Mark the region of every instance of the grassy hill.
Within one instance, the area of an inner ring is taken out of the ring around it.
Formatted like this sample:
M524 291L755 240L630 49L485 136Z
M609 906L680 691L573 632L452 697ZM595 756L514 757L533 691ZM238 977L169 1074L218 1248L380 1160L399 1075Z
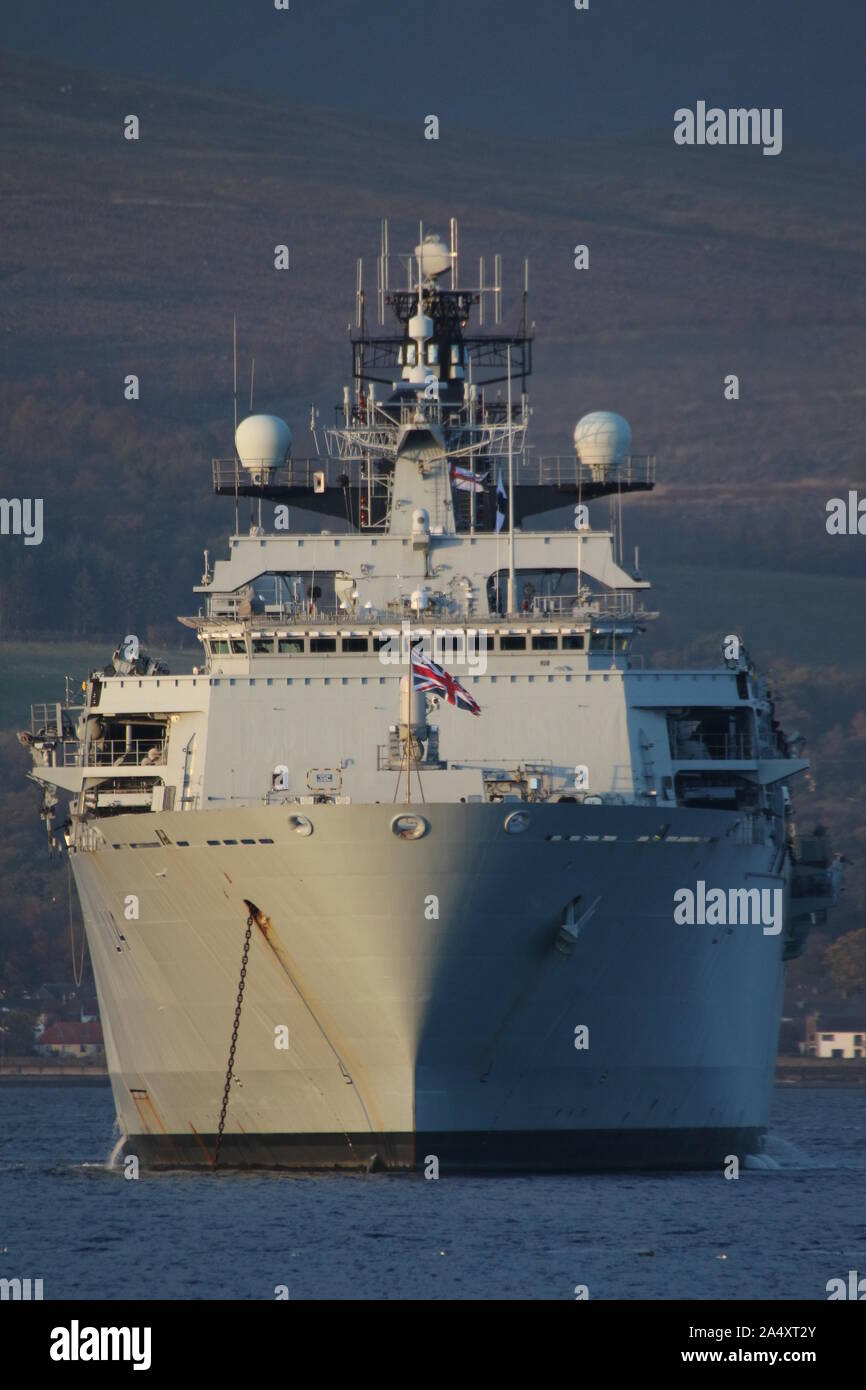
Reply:
M210 458L231 449L231 321L238 312L242 381L255 354L256 406L286 415L303 456L312 400L327 423L350 367L344 328L353 315L355 257L362 254L372 300L380 217L390 217L392 248L415 245L418 219L441 229L458 216L464 270L474 280L479 256L504 255L506 323L516 324L524 255L530 258L530 316L536 326L533 444L538 452L568 452L574 420L591 408L614 408L631 420L636 449L657 452L659 487L624 507L628 551L636 543L663 617L646 640L654 662L714 660L721 635L738 629L785 693L784 718L809 735L815 768L797 793L803 821L822 818L856 862L836 927L860 925L866 905L860 789L864 772L866 538L826 535L826 500L864 483L866 185L859 165L786 147L783 158L765 161L750 150L677 149L668 131L582 140L499 139L444 127L440 142L424 142L419 125L297 107L275 98L93 74L0 53L0 115L7 153L0 174L0 496L42 496L46 539L38 548L0 537L0 728L23 724L29 702L61 689L66 671L104 662L121 632L139 631L153 647L177 647L176 614L190 611L204 547L222 554L231 511L210 493ZM0 850L7 891L0 918L59 926L44 906L47 885L27 877L35 831L18 830ZM33 815L37 793L21 781L27 763L10 733L0 736L5 824ZM141 140L124 141L121 122L132 111L141 119ZM272 268L276 243L290 246L291 270ZM590 246L590 270L574 270L573 247ZM126 374L140 377L140 400L122 399ZM724 400L723 380L738 375L740 400Z

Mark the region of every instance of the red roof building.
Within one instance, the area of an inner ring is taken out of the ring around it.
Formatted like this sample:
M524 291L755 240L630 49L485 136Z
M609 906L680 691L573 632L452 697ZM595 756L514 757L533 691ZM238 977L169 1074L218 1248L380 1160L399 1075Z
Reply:
M35 1045L35 1049L39 1054L102 1055L104 1051L103 1035L100 1022L60 1022L52 1024L44 1030Z

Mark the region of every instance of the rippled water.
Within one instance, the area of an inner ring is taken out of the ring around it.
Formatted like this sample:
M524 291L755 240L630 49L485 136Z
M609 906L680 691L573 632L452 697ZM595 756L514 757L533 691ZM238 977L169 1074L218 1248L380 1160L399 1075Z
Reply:
M502 1177L316 1176L158 1174L130 1181L107 1163L116 1140L110 1090L0 1088L0 1276L43 1278L45 1298L273 1298L276 1286L287 1285L291 1298L573 1298L575 1285L586 1284L591 1298L826 1298L826 1281L855 1269L866 1275L866 1094L852 1090L778 1090L766 1156L731 1182L716 1174Z

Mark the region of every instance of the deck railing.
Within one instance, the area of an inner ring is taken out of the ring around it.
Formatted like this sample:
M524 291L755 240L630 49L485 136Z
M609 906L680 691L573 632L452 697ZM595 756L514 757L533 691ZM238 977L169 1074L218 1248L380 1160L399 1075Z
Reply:
M702 760L717 760L750 761L755 759L756 754L752 738L747 734L704 734L671 738L671 756L675 761Z
M85 760L82 744L76 740L65 740L62 745L62 765L69 767L94 766L158 766L166 764L166 743L160 740L134 739L129 742L123 739L105 739L92 742L88 748Z
M261 467L242 465L237 458L212 459L213 486L216 492L224 495L252 485L277 489L294 488L314 490L317 475L323 476L325 487L359 487L366 482L360 459L318 456L309 458L296 458L273 468L263 461ZM654 455L631 455L620 463L601 466L583 464L575 455L524 457L515 463L514 480L516 487L561 487L573 490L583 485L590 487L601 482L620 484L625 488L649 488L655 485L656 460ZM496 480L491 474L486 484L491 491L495 489Z

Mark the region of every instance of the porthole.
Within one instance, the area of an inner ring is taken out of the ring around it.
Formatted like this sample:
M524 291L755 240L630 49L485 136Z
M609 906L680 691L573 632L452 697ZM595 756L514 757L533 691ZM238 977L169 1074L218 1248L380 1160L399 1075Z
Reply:
M518 834L524 832L528 827L530 823L530 817L528 813L524 811L515 811L508 815L504 822L504 828L507 833L512 834Z
M293 815L288 818L289 827L296 833L302 836L308 836L312 834L313 830L313 825L311 820L307 817L303 815Z
M415 840L422 838L429 829L429 824L424 817L412 814L402 814L394 817L391 822L391 829L393 834L402 839Z

